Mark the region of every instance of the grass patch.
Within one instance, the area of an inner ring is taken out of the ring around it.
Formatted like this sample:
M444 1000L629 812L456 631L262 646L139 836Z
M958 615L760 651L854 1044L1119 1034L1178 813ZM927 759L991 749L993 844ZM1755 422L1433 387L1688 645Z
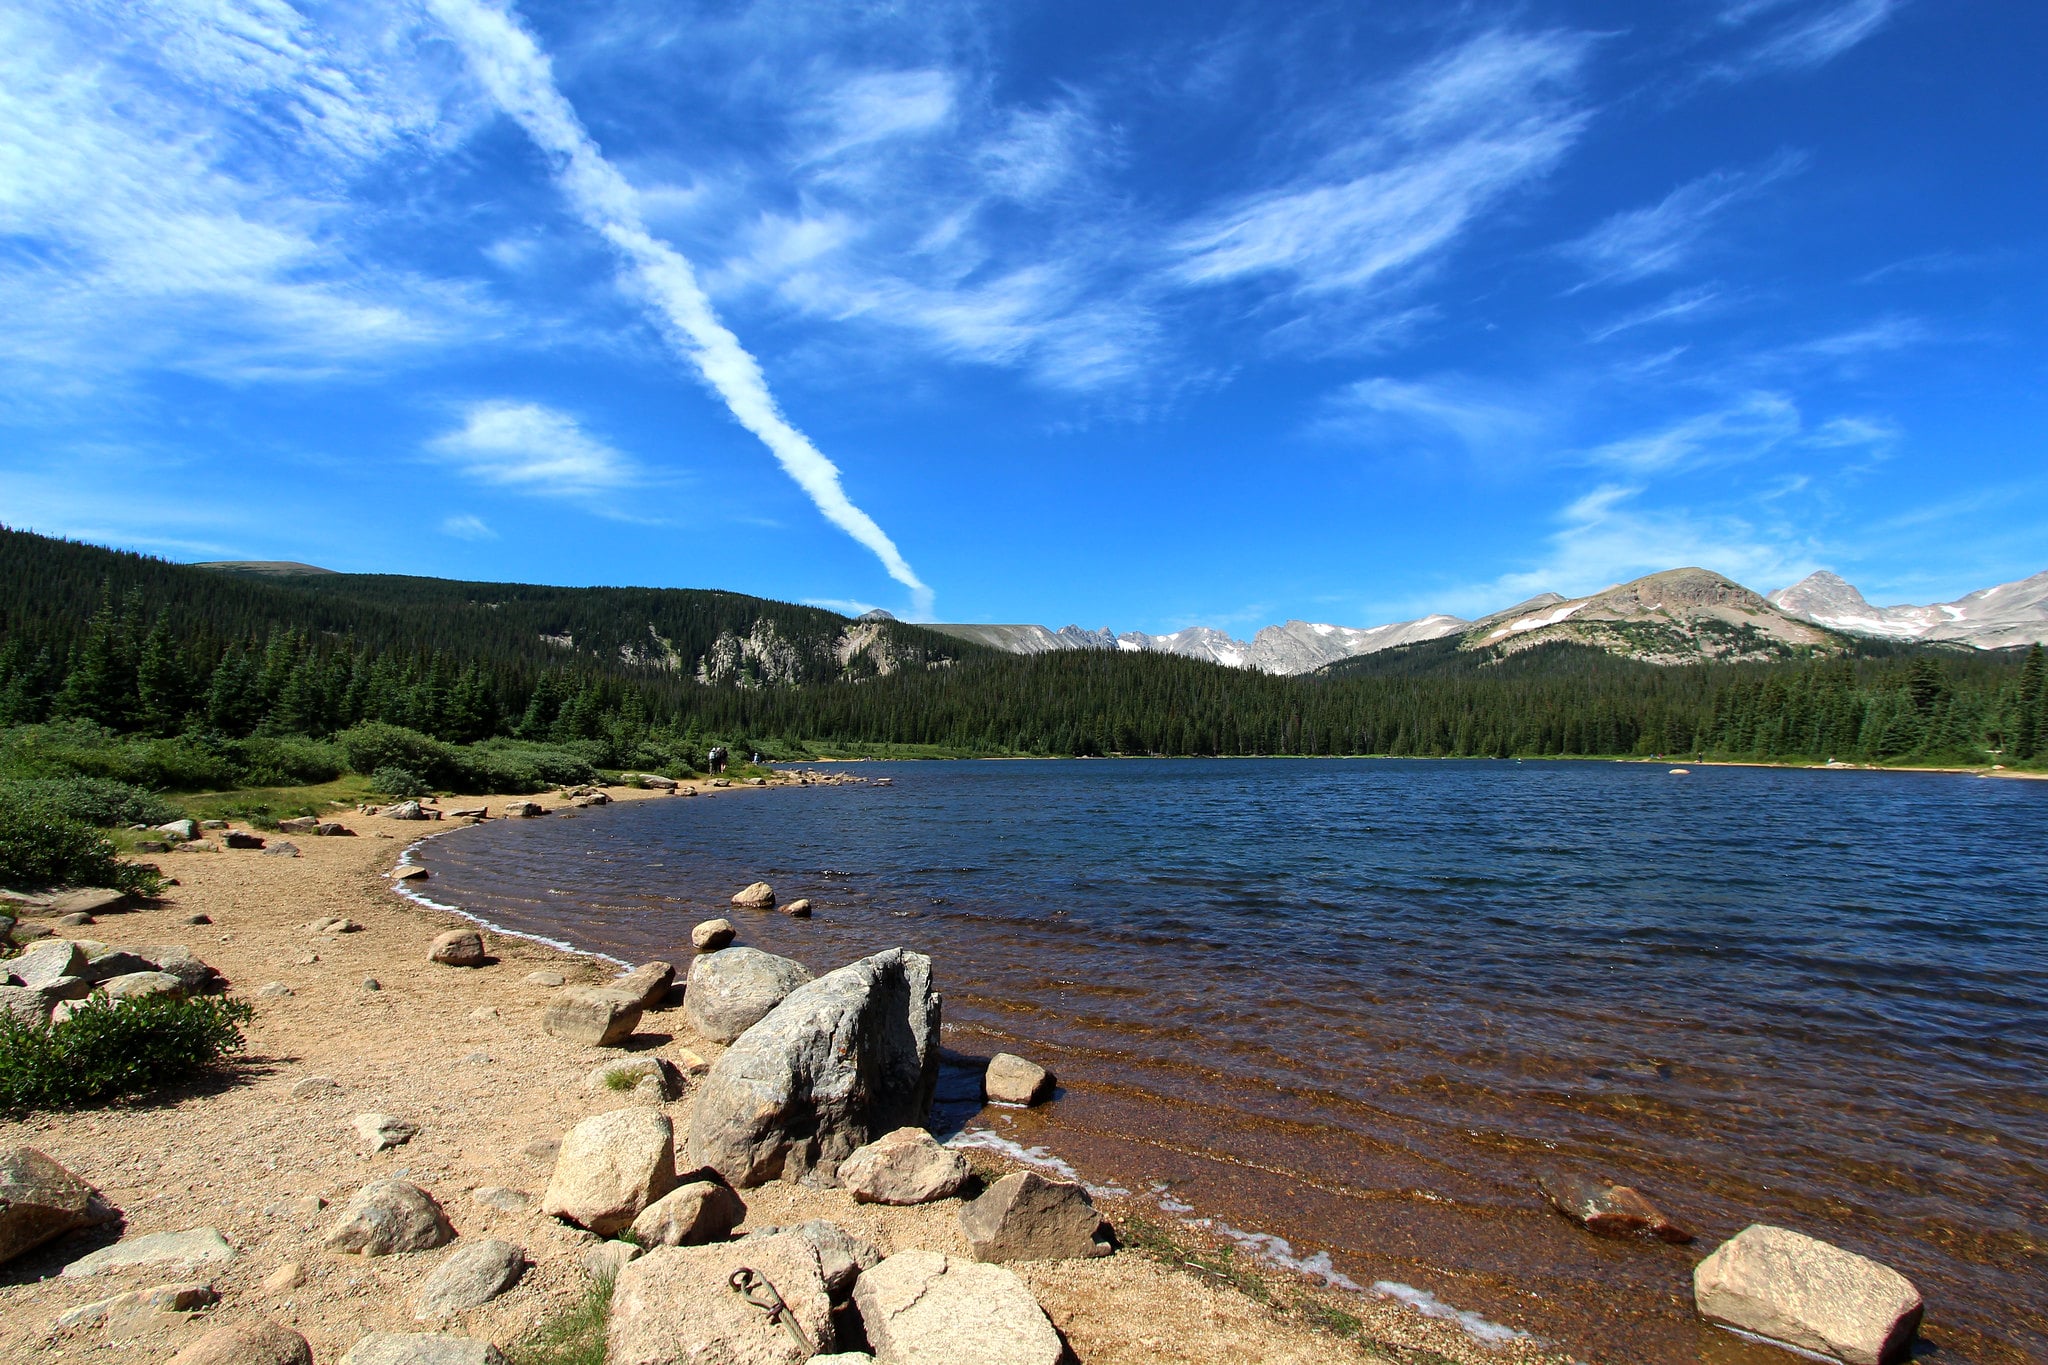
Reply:
M639 1078L633 1073L622 1070L612 1070L605 1073L604 1084L608 1090L616 1092L632 1092L636 1087Z
M1128 1210L1116 1222L1117 1236L1124 1246L1171 1267L1190 1270L1225 1284L1257 1302L1272 1306L1273 1290L1261 1272L1243 1262L1234 1248L1221 1244L1213 1247L1197 1246L1160 1223Z
M172 798L190 818L240 821L262 829L274 829L279 820L301 816L332 817L336 802L352 806L370 798L369 779L353 775L314 785L263 787L196 793Z
M533 1335L512 1347L507 1353L513 1365L605 1365L606 1347L606 1329L613 1286L610 1277L600 1280L575 1304L543 1322Z
M80 1108L154 1090L206 1070L245 1045L240 1027L254 1015L248 1002L204 997L179 999L165 994L116 1001L99 996L85 1000L66 1022L29 1024L0 1012L0 1112L19 1113Z

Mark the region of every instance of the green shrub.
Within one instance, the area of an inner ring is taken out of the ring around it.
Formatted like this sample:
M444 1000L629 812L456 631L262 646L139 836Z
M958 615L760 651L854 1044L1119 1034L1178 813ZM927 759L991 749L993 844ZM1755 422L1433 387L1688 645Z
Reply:
M91 825L67 817L33 801L22 800L6 789L0 789L0 885L21 889L54 886L105 886L145 895L156 895L164 884L160 873L152 867L120 861L114 844Z
M122 737L91 723L74 721L56 724L21 726L0 732L0 777L57 778L79 775L116 781L154 790L198 790L221 789L238 785L240 756L231 741L194 735L163 739L136 736Z
M259 736L240 741L234 746L239 752L239 787L274 787L321 784L332 781L350 769L350 762L342 746L295 736Z
M376 792L393 797L408 798L426 797L433 794L433 788L418 775L404 768L391 766L377 768L370 776L370 786Z
M459 786L467 791L519 793L537 792L557 786L592 782L597 776L596 764L583 745L556 745L507 740L489 740L458 750L461 767Z
M245 1046L240 1027L254 1015L247 1002L214 998L178 998L163 993L119 1001L90 997L65 1022L28 1024L0 1012L0 1111L15 1114L81 1107L149 1091L200 1072Z
M417 731L379 722L364 722L334 736L351 771L369 775L386 768L404 769L437 786L458 786L460 766L455 748Z
M119 781L73 775L66 777L0 779L0 791L8 800L43 809L59 817L102 828L135 824L156 825L178 818L182 812L173 804L138 787Z

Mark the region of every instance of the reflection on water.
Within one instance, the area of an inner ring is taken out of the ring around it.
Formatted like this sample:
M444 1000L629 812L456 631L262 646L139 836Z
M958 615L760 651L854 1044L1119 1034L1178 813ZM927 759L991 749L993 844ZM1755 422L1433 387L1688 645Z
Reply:
M824 969L897 942L934 955L953 1047L970 1055L1015 1046L1053 1064L1067 1090L1049 1109L974 1119L1003 1140L1047 1149L1092 1182L1136 1188L1315 1254L1350 1281L1398 1283L1604 1360L1748 1362L1786 1359L1692 1321L1688 1274L1698 1255L1751 1220L1781 1222L1886 1260L1918 1282L1930 1302L1927 1335L1956 1361L2048 1360L2048 1090L2048 784L1934 775L1696 767L1688 778L1649 765L1270 760L858 765L891 788L816 787L626 804L574 820L502 821L426 848L440 897L500 924L632 958L686 955L689 925L716 912L738 919L744 940ZM1704 1234L1693 1249L1597 1241L1544 1210L1528 1176L1544 1163L1626 1178ZM730 910L724 897L758 877L819 906L810 922Z

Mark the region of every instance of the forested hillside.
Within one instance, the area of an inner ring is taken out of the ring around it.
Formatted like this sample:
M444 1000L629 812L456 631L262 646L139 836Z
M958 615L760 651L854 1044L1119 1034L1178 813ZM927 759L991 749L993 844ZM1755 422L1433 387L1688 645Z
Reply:
M225 573L0 529L0 727L94 726L114 735L173 737L192 752L354 736L349 764L391 749L391 726L444 745L565 745L596 766L687 767L714 741L794 756L849 745L924 745L961 753L1564 755L1691 754L1728 757L1950 762L2032 759L2048 731L2041 656L1872 646L1859 656L1796 664L1647 665L1567 643L1501 656L1437 641L1369 656L1305 677L1270 676L1168 655L1089 651L1016 657L897 622L854 622L824 611L712 591L542 587L361 575L259 576Z

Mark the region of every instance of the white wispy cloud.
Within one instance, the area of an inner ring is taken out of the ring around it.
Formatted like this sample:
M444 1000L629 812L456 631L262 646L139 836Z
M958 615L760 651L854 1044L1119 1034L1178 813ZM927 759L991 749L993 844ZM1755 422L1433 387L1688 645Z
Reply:
M1753 459L1798 436L1803 428L1801 415L1794 401L1782 393L1756 392L1718 409L1690 416L1652 431L1599 445L1587 455L1590 462L1640 474Z
M1678 290L1641 308L1625 313L1594 329L1588 335L1590 341L1598 343L1635 328L1671 322L1712 312L1725 304L1724 294L1712 285Z
M638 480L634 462L612 446L586 432L572 415L536 402L493 400L469 404L460 426L427 442L429 452L452 459L462 471L477 480L532 493L582 497L619 488ZM442 527L452 534L472 533L483 525L476 517L454 517Z
M1359 439L1371 439L1418 427L1449 432L1475 456L1498 457L1526 451L1538 440L1547 416L1494 390L1454 376L1419 381L1377 376L1353 382L1331 396L1312 430Z
M1495 610L1549 590L1570 597L1583 596L1643 575L1680 566L1704 567L1762 591L1804 576L1820 563L1816 546L1779 525L1762 525L1741 510L1645 507L1639 502L1646 490L1640 483L1598 484L1557 511L1540 560L1530 566L1450 593L1448 609L1471 613Z
M443 533L461 539L476 541L493 540L498 538L498 534L479 517L473 514L460 514L447 517L439 525Z
M1784 0L1748 0L1724 8L1721 22L1732 27L1741 27L1761 18L1771 23L1768 31L1748 49L1715 70L1725 79L1739 79L1769 72L1812 69L1832 61L1878 32L1904 6L1905 0L1820 0L1816 3L1788 3Z
M360 260L349 248L347 187L353 177L397 148L430 144L462 119L442 105L416 62L366 63L390 74L367 82L351 75L367 46L407 43L403 20L374 34L316 32L291 7L261 0L163 3L148 5L15 6L0 11L0 233L17 243L0 261L0 364L46 387L86 386L114 372L157 365L233 379L326 373L476 336L500 326L489 303L472 287Z
M551 159L559 186L580 219L610 245L672 346L689 361L742 425L759 438L825 517L874 554L890 576L910 590L919 614L928 614L933 595L882 528L845 493L838 467L786 419L768 388L761 366L718 318L688 259L648 231L634 188L604 156L554 82L551 63L526 30L508 12L476 0L431 0L434 11L449 29L492 98Z
M1401 82L1391 106L1306 173L1203 213L1169 238L1172 276L1187 284L1216 284L1259 276L1282 275L1307 294L1364 290L1398 277L1441 251L1505 196L1553 169L1584 129L1588 114L1570 98L1586 53L1586 39L1575 34L1495 32L1476 37Z
M1716 221L1726 209L1803 168L1805 157L1787 152L1752 170L1716 170L1680 186L1656 204L1615 214L1562 250L1587 271L1587 284L1624 284L1676 270L1690 264L1700 254Z

